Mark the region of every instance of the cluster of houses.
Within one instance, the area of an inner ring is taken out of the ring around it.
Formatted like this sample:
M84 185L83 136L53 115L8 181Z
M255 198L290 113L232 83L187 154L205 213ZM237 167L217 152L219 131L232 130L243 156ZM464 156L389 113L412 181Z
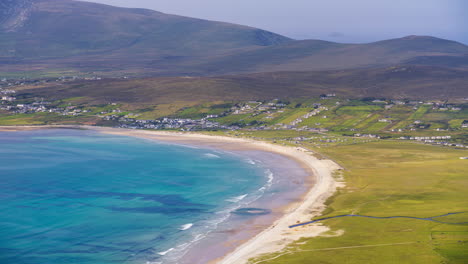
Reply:
M380 99L376 99L371 101L371 102L377 104L387 104L387 107L390 108L394 106L395 105L415 105L424 104L424 102L420 101L410 100L412 101L396 100L391 100ZM431 102L430 104L432 104Z
M462 128L468 128L468 120L464 120L462 123Z
M316 132L318 133L330 131L328 129L322 128L315 128L306 126L298 127L294 125L288 124L279 123L271 126L267 126L255 128L253 129L258 130L261 128L264 130L266 129L277 130L288 130L303 131Z
M378 140L377 138L367 138L345 137L339 137L327 135L321 135L323 136L302 137L297 137L288 139L291 143L303 145L304 142L311 144L318 147L332 144L337 145L346 145L366 142L370 142Z
M0 97L1 101L4 101L11 102L15 100L17 99L13 96L16 94L16 91L12 89L2 88L0 86Z
M30 78L22 77L24 78L14 79L0 78L0 89L2 88L9 87L9 88L17 86L32 85L39 85L49 83L65 82L83 80L92 81L101 80L102 78L103 77L95 76L89 76L85 77L81 76L61 76L57 78Z
M123 116L118 108L108 112L100 112L102 120L115 121L118 127L137 129L175 129L188 131L217 129L236 130L241 129L242 124L222 125L213 119L223 116L230 115L250 114L251 116L264 115L266 119L271 119L286 111L287 104L275 99L268 102L251 101L241 104L237 104L223 113L218 115L208 115L204 118L198 119L176 118L165 118L154 120L142 120L133 115L129 115ZM5 88L0 87L0 110L6 110L16 113L35 113L42 112L55 113L68 116L79 116L91 111L78 107L69 105L58 107L42 100L36 100L32 103L24 103L25 100L17 100L15 90L11 86L24 84L28 82L35 82L30 80L10 82L8 79L0 79L0 85L9 86ZM299 127L306 119L317 116L324 111L330 110L325 106L316 102L313 110L287 124L281 123L269 125L265 122L257 122L255 127L253 123L248 125L250 130L290 130L316 132L318 133L327 132L328 130L324 128L317 128L305 126ZM461 107L439 103L415 101L387 100L375 99L373 103L385 103L389 108L395 105L409 104L414 105L416 110L422 104L430 106L434 109L441 111L460 111ZM464 145L451 143L448 141L453 141L450 136L433 136L429 137L399 137L403 140L413 140L425 143L461 147L465 147ZM392 129L393 132L403 132L403 130L416 130L416 128L427 128L427 124L420 120L416 120L404 128ZM379 139L380 135L355 133L354 137L366 140ZM61 77L54 80L56 81L66 81L79 79L75 76L73 77ZM378 120L378 122L392 123L391 117L386 116ZM324 100L336 97L336 94L325 94L320 97ZM462 124L462 128L468 128L468 120L464 120ZM335 143L327 139L322 139L324 143ZM96 80L101 79L97 77L91 79ZM315 123L316 126L320 126L320 123ZM355 128L350 130L358 132ZM296 141L302 141L306 139L299 139Z
M451 137L453 136L446 135L444 136L428 136L424 137L420 136L405 136L398 138L401 140L412 140L425 143L427 144L440 145L447 146L451 146L463 148L468 148L468 146L458 143L453 143L448 141L453 138Z
M5 78L1 78L0 81L0 90L12 87L21 85L25 85L28 81L24 80L26 79L17 80L13 80ZM1 94L1 90L0 92Z
M372 101L372 103L381 104L386 104L385 109L389 109L393 107L395 105L408 105L416 107L422 105L425 105L432 106L432 110L445 111L461 111L462 109L456 105L448 104L442 102L428 101L406 100L392 100L376 99Z
M369 138L376 139L380 139L380 136L375 134L365 134L357 133L352 136L356 137Z
M0 108L4 110L8 110L14 113L19 114L39 113L44 112L51 113L55 113L66 116L78 116L89 112L89 110L79 109L74 106L62 107L64 108L56 107L50 107L48 102L37 102L30 104L18 104L14 106L0 106Z
M44 101L44 98L35 99L34 102L24 102L24 100L19 100L15 97L16 91L11 88L0 88L0 110L6 110L16 114L22 114L41 113L45 112L52 113L56 113L61 115L72 116L77 116L90 111L88 110L82 109L75 106L60 107L52 106L51 102ZM9 84L14 85L20 85L29 82L33 82L33 80L23 80L24 82L16 81L10 84L8 79L1 79L0 82ZM73 77L61 77L57 80L67 80Z
M452 111L457 112L462 110L462 108L454 105L444 104L440 104L434 103L432 108L433 110L442 111Z
M2 106L2 109L9 110L13 112L18 114L31 113L46 112L47 110L47 108L42 104L35 103L33 104L19 104L11 106L12 105Z
M1 101L8 102L12 102L16 100L16 98L12 96L2 96L1 99Z
M328 109L327 107L321 106L317 108L299 118L298 118L293 121L292 121L290 125L295 126L296 126L300 123L302 123L304 119L308 119L309 118L317 115L322 111L327 111Z
M324 100L329 99L331 99L337 96L336 95L335 93L327 93L329 94L324 94L320 95L320 99Z
M177 129L185 131L203 130L218 129L228 129L232 130L239 129L239 127L224 126L216 122L208 120L208 118L196 119L169 118L165 118L154 120L144 120L133 118L117 116L118 115L107 115L103 117L103 120L111 120L119 122L117 126L121 128L140 129Z
M448 136L437 136L423 137L413 136L415 137L409 136L405 137L401 137L398 139L407 140L414 140L418 141L433 140L442 140L451 139L451 136L447 135Z
M250 101L245 104L232 107L230 112L222 114L224 115L233 114L233 115L248 114L255 116L262 114L266 114L265 119L274 119L276 114L284 113L284 109L288 105L276 99L269 102L265 103L254 101ZM303 120L319 114L320 112L328 110L328 108L323 106L319 103L314 104L315 109L299 118L289 123L290 124L278 123L270 126L264 125L256 126L248 130L264 130L268 129L277 130L294 130L299 131L322 132L326 132L329 130L322 128L312 128L305 126L299 128L298 125L303 122ZM336 94L325 94L320 97L323 99L329 99L336 96Z
M219 115L208 115L204 118L200 119L166 118L155 120L140 120L131 115L122 116L114 114L102 116L103 120L110 121L115 121L119 123L119 127L125 128L144 129L178 129L190 131L190 130L213 129L218 129L237 130L241 128L240 125L222 125L210 119L221 117L219 116L246 114L250 114L254 116L262 113L266 113L272 115L275 113L281 113L287 105L276 99L266 103L256 101L252 101L234 106L226 112ZM252 127L248 129L254 131L271 129L276 130L285 130L290 129L299 131L322 132L326 132L329 130L322 128L310 128L306 126L299 128L295 125L279 123L272 126L262 125L260 122L257 126ZM310 113L306 114L307 118L317 114L326 108L321 108L315 109ZM317 103L317 107L321 106ZM107 112L100 114L108 114Z
M264 103L256 101L250 101L245 104L233 106L231 109L231 114L237 115L242 114L252 114L257 115L263 112L266 112L270 114L273 113L269 111L274 111L279 110L284 108L288 105L280 102L276 99L271 102L265 103Z
M72 116L77 116L90 111L88 110L81 109L74 106L61 107L57 107L51 106L50 102L43 101L42 99L31 103L15 103L16 98L9 96L2 96L1 99L0 110L6 110L16 114L20 114L43 113L45 112L50 113L56 113L61 115Z
M340 138L328 137L325 136L321 137L296 137L292 139L296 142L294 143L298 143L302 141L310 141L324 143L343 143L348 141L349 140L344 138Z

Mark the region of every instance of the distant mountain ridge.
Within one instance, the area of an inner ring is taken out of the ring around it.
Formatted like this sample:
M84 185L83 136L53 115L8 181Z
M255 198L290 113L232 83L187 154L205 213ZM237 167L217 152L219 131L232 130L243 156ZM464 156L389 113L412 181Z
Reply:
M343 44L317 40L310 40L292 41L280 45L263 48L223 57L210 62L206 66L209 71L215 71L222 65L227 65L229 71L243 70L235 72L238 73L280 71L314 70L321 70L344 69L378 67L400 64L423 65L439 66L441 64L436 62L437 58L445 57L446 64L442 66L451 67L464 67L468 65L468 46L457 42L428 36L408 36L401 38L387 40L364 44ZM451 60L458 63L450 64Z
M75 72L96 72L109 75L126 73L150 76L169 76L186 75L199 76L277 71L308 71L380 67L399 64L422 65L464 68L468 68L468 46L452 41L425 36L413 36L364 44L343 44L317 40L293 40L274 33L251 27L166 14L155 11L143 9L122 8L87 2L68 0L1 0L0 5L0 73L68 71Z

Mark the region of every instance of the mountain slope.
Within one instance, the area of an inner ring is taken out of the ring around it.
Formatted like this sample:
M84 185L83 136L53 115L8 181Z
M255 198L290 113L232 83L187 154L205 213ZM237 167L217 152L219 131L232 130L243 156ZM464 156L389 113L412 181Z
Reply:
M233 100L252 100L282 98L292 98L316 96L325 93L335 93L339 96L351 98L374 97L449 100L461 100L468 96L466 88L468 84L468 71L424 66L397 66L383 68L351 70L304 72L280 72L211 77L167 77L127 80L105 80L94 82L78 82L67 85L56 85L49 87L23 90L19 93L29 94L36 97L43 97L51 99L82 98L83 103L99 104L113 102L117 102L132 105L136 107L152 106L160 104L205 102Z
M7 31L12 31L19 27L21 27L29 14L31 9L32 0L4 0L0 2L0 29Z
M441 65L448 67L465 67L468 63L467 57L468 53L468 46L452 41L426 36L410 36L401 38L388 40L365 44L343 44L314 40L294 41L275 46L258 49L220 58L202 66L208 71L221 73L226 72L244 73L249 72L286 71L309 70L340 69L374 67L398 64L440 65L438 58L444 57L446 63ZM221 69L220 65L228 66Z
M281 71L307 71L341 69L380 67L398 64L421 65L468 68L468 46L452 41L422 36L413 36L364 44L342 44L317 40L295 41L273 33L249 27L165 14L151 10L120 8L99 4L69 0L3 0L0 5L0 73L46 72L72 72L76 73L93 72L104 75L136 74L142 76L199 76Z
M185 56L205 54L215 54L246 47L265 46L286 42L288 38L265 31L248 27L165 14L155 11L140 9L127 9L92 3L66 0L12 0L5 8L8 18L3 14L3 20L23 20L20 26L13 26L8 23L3 26L1 38L3 45L10 39L9 46L2 48L1 56L5 58L14 58L31 59L102 53L103 55L118 51L121 56L135 54L143 54L157 57L168 56Z

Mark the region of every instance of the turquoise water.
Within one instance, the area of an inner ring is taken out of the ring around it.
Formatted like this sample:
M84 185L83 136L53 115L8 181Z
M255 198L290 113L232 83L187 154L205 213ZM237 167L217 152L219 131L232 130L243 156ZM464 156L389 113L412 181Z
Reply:
M75 130L39 130L19 132L0 132L0 263L100 264L161 262L170 256L173 260L184 253L193 242L201 239L229 216L230 211L255 198L256 192L268 182L264 170L235 155L211 150L164 144L137 138L103 135L96 132Z

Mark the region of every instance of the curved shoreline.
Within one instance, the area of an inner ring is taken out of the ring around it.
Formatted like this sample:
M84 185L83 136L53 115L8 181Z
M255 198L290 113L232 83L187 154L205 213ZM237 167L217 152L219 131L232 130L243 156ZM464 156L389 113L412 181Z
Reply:
M108 134L138 137L176 143L205 146L227 150L241 149L258 150L275 153L295 161L301 165L303 169L307 171L308 177L313 184L300 201L289 204L286 209L282 211L282 216L266 229L255 235L222 258L211 261L210 263L235 264L247 263L249 259L264 254L276 252L281 250L290 243L303 237L315 237L329 229L320 223L292 228L289 227L299 222L307 222L312 218L320 215L325 208L325 202L335 191L340 184L333 179L332 173L340 167L331 160L320 160L299 148L275 145L265 142L246 139L198 134L192 134L173 132L137 130L85 126L61 126L40 126L18 127L0 127L0 131L4 131L51 128L64 128L87 129Z

